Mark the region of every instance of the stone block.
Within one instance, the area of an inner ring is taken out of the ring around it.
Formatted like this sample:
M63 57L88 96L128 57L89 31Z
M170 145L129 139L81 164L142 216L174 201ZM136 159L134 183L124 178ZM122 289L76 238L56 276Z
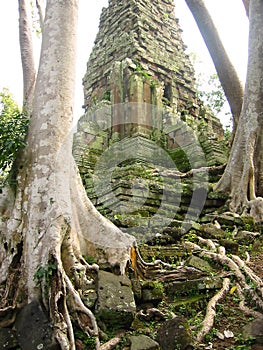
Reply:
M214 278L206 277L202 277L204 278L192 279L194 280L175 281L167 283L166 283L165 287L165 291L168 296L170 300L176 300L177 297L182 296L193 295L197 295L201 292L208 290L220 289L222 286L222 279L218 277L212 277Z
M186 262L186 266L190 266L195 268L199 270L205 272L210 273L214 270L213 269L210 264L206 261L196 256L193 255L189 257Z
M253 338L255 340L256 344L263 345L263 318L261 317L260 317L248 323L243 329L243 335L245 339L249 339Z
M160 349L159 344L155 341L150 338L150 337L144 335L141 335L137 336L132 336L128 339L130 339L131 346L130 344L130 350L156 350Z
M163 325L159 328L157 336L157 340L160 345L162 350L175 350L179 349L184 350L190 350L194 349L194 341L186 320L184 317L180 316L172 319L163 323Z
M0 349L10 350L18 347L18 342L16 332L8 328L0 328Z
M151 281L147 282L145 282L142 286L142 301L145 302L149 302L154 304L158 304L164 297L164 288L162 284L160 283L155 283Z
M18 315L15 324L19 344L22 350L34 350L39 349L52 350L56 350L60 349L53 336L53 328L44 311L41 304L37 301L33 301L22 309Z
M133 293L130 280L125 276L118 276L106 271L99 271L98 276L98 300L96 310L96 314L97 318L111 328L125 328L130 326L135 316L136 307Z

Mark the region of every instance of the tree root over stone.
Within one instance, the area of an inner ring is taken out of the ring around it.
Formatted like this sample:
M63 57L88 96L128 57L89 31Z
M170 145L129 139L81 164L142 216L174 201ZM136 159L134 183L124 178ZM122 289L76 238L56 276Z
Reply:
M176 280L182 280L198 278L206 275L205 273L192 267L183 266L175 267L160 260L155 260L154 262L150 263L145 262L141 256L138 247L132 247L131 260L132 266L134 270L136 275L144 280L155 280L161 282Z
M229 293L231 279L234 279L235 283L234 289L237 292L240 299L239 307L241 311L248 315L255 317L262 317L263 307L263 282L241 258L235 255L227 256L225 252L225 248L221 246L209 239L198 237L199 242L204 248L197 244L190 242L185 242L185 249L202 258L208 258L220 265L226 270L226 274L230 277L224 277L222 287L211 299L208 303L205 317L202 323L201 328L197 334L196 339L196 344L200 343L213 327L214 321L216 314L216 304ZM152 263L146 263L142 258L137 248L134 248L132 265L142 279L150 279L165 282L171 280L195 279L202 276L202 272L187 266L175 268L173 266L158 260ZM253 310L252 307L256 307L258 311Z
M228 293L230 285L230 279L228 278L224 278L223 283L222 289L209 301L207 306L206 315L202 323L202 327L200 331L198 333L196 337L197 342L201 342L204 338L206 334L210 331L213 326L214 322L214 319L216 315L216 304Z
M226 270L226 274L231 276L235 281L235 286L234 290L236 290L240 299L239 307L241 311L251 316L257 317L262 316L263 308L263 282L241 258L235 255L230 257L226 255L224 247L217 244L210 239L206 239L198 237L199 243L205 246L205 249L196 243L188 242L184 242L186 250L190 251L194 254L204 258L208 258L220 265ZM158 260L152 263L146 263L141 256L137 248L133 248L132 261L132 266L140 277L144 279L149 279L164 282L171 280L195 279L201 277L205 274L196 269L186 266L175 268L173 266ZM216 304L229 292L230 286L230 278L226 276L223 280L223 286L211 299L208 303L205 317L202 323L202 326L196 337L197 343L200 343L213 326L216 313ZM260 311L255 311L250 307L255 306ZM249 300L250 308L245 302Z
M56 326L56 337L62 349L76 350L74 331L72 323L78 326L87 336L94 337L97 350L105 350L112 349L121 341L121 337L117 336L100 346L99 331L95 317L90 309L86 307L81 297L80 289L89 282L89 274L93 274L97 267L91 266L81 257L77 258L69 246L65 247L65 242L64 247L68 253L66 259L62 257L55 258L55 253L51 257L57 268L52 277L52 281L49 287L48 296L44 284L42 288L43 300L46 294L46 306L50 311L50 315L52 320ZM236 291L240 299L239 307L244 313L257 317L262 316L263 306L263 282L242 259L235 255L230 257L226 256L224 247L220 247L212 241L199 237L199 244L188 242L184 243L185 249L195 255L212 260L227 270L228 277L224 276L222 288L212 298L208 303L205 317L202 323L202 326L196 337L197 344L201 342L213 326L216 313L216 304L229 292L230 282L230 277L235 280ZM131 247L131 265L135 274L139 278L161 282L167 282L175 280L182 280L196 279L207 275L208 274L191 267L183 266L176 267L158 260L152 263L148 263L144 261L137 247ZM5 309L0 310L0 315L11 312L15 314L16 310L13 306L6 306ZM256 306L258 311L252 310L252 306ZM245 302L249 299L249 303Z
M199 242L212 250L205 249L194 243L190 242L185 242L185 246L199 256L208 258L215 262L220 264L223 268L227 268L235 280L234 290L236 290L240 299L239 307L241 311L250 316L257 318L263 316L263 282L249 267L240 257L233 255L230 257L225 255L225 247L218 247L217 252L213 251L216 245L211 244L211 240L207 240L199 237ZM198 343L203 340L205 336L211 329L213 327L214 319L216 315L216 304L229 292L230 284L230 278L224 278L222 288L208 303L205 317L202 323L202 327L196 337L197 344ZM259 310L257 312L251 307L255 307ZM248 301L250 306L246 305Z

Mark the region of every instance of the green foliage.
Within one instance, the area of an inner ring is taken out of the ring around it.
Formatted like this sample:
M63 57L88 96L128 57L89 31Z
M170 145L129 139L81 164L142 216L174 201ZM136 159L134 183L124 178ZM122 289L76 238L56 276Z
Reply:
M21 147L25 146L25 136L27 132L28 126L28 118L23 114L7 89L4 89L0 94L0 116L1 114L0 123L0 175L4 177L8 174L19 151Z
M227 126L224 132L225 140L228 141L231 139L232 132L231 131L229 126Z
M88 350L96 350L96 338L94 337L87 336L84 332L78 329L74 331L76 339L82 340L81 341L83 345L83 349Z
M150 75L148 71L146 71L138 61L135 61L136 68L135 69L135 73L140 75L146 79L149 83L152 88L156 87L159 83Z
M102 101L103 100L111 101L111 94L110 90L106 90L108 91L105 91L102 97Z
M153 281L153 284L154 290L160 294L163 294L164 292L164 287L162 283L157 281Z
M36 281L36 285L38 286L43 282L41 281L45 281L47 285L50 285L51 280L51 276L52 276L54 271L56 271L57 267L56 265L51 263L47 263L44 267L40 267L34 275L34 281Z
M218 114L223 108L226 101L225 95L217 74L212 74L208 79L207 84L204 91L204 86L203 84L197 85L198 91L197 93L199 98L205 102L205 104L209 105L212 110L215 114Z
M151 76L149 74L142 66L139 62L134 63L136 64L136 67L135 72L139 74L140 74L147 79L151 79Z
M85 261L89 264L92 265L92 264L96 264L97 262L96 258L92 256L84 256Z
M235 342L235 345L233 345L229 348L225 349L228 350L251 350L251 344L252 346L255 342L255 339L252 337L247 337L249 338L245 339L242 333L239 334L239 335L234 338Z
M205 338L206 342L211 342L216 335L217 333L217 329L213 327L210 331L210 332L206 334Z

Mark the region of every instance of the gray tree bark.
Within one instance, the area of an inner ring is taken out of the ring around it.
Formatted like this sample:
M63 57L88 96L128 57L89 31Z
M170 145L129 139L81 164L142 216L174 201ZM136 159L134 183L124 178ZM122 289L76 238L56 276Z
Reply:
M249 17L249 6L250 0L242 0L243 2L247 17Z
M262 0L250 0L249 17L249 47L248 66L243 106L235 137L227 166L223 175L217 186L216 190L221 190L230 193L231 199L230 208L235 211L248 213L256 218L257 221L263 221L263 141L263 37L263 4Z
M23 305L36 299L43 302L53 324L56 338L62 349L75 349L75 345L72 319L87 333L87 326L83 322L89 318L91 334L97 338L97 349L99 345L98 331L95 318L83 303L77 291L80 287L78 271L82 271L84 278L89 269L93 268L85 262L82 255L97 257L98 261L112 265L118 265L123 274L130 256L130 249L135 243L135 238L125 234L99 214L87 197L72 156L72 139L71 130L72 126L75 76L76 38L78 0L48 0L47 3L39 68L34 94L33 106L27 139L27 146L17 161L18 167L17 183L14 200L5 217L1 217L0 272L0 283L5 283L6 291L0 305L2 309L11 308L15 311L17 304ZM40 284L36 284L36 275L40 268L45 269L50 265L55 266L50 281L42 279ZM17 283L15 290L12 285L15 279Z
M208 49L216 69L220 81L226 97L229 103L232 115L233 115L233 135L234 135L241 111L243 100L243 87L236 72L236 71L229 58L222 43L216 28L208 11L205 6L204 2L201 0L185 0L197 24Z
M44 16L45 0L36 0L36 5L38 10L40 26L41 30L43 30L44 22Z
M30 8L30 0L19 0L19 34L21 58L22 65L24 86L23 97L23 104L24 112L30 116L32 112L32 108L34 91L36 76L34 57L33 49L32 34L32 22Z

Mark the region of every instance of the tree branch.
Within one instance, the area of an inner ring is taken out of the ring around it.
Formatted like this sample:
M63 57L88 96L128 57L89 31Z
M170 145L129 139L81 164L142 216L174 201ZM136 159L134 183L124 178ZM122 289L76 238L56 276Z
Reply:
M249 17L249 10L250 0L241 0L243 1L243 5L244 5L247 17Z
M44 9L44 5L42 1L40 0L36 0L36 4L38 11L39 15L40 27L42 32L43 32L44 20L44 16L45 18L44 13L45 13Z
M233 131L233 135L234 135L241 111L242 107L244 90L236 71L227 54L211 17L203 1L201 0L185 0L199 28L201 34L209 51L226 97L229 103L234 120Z

